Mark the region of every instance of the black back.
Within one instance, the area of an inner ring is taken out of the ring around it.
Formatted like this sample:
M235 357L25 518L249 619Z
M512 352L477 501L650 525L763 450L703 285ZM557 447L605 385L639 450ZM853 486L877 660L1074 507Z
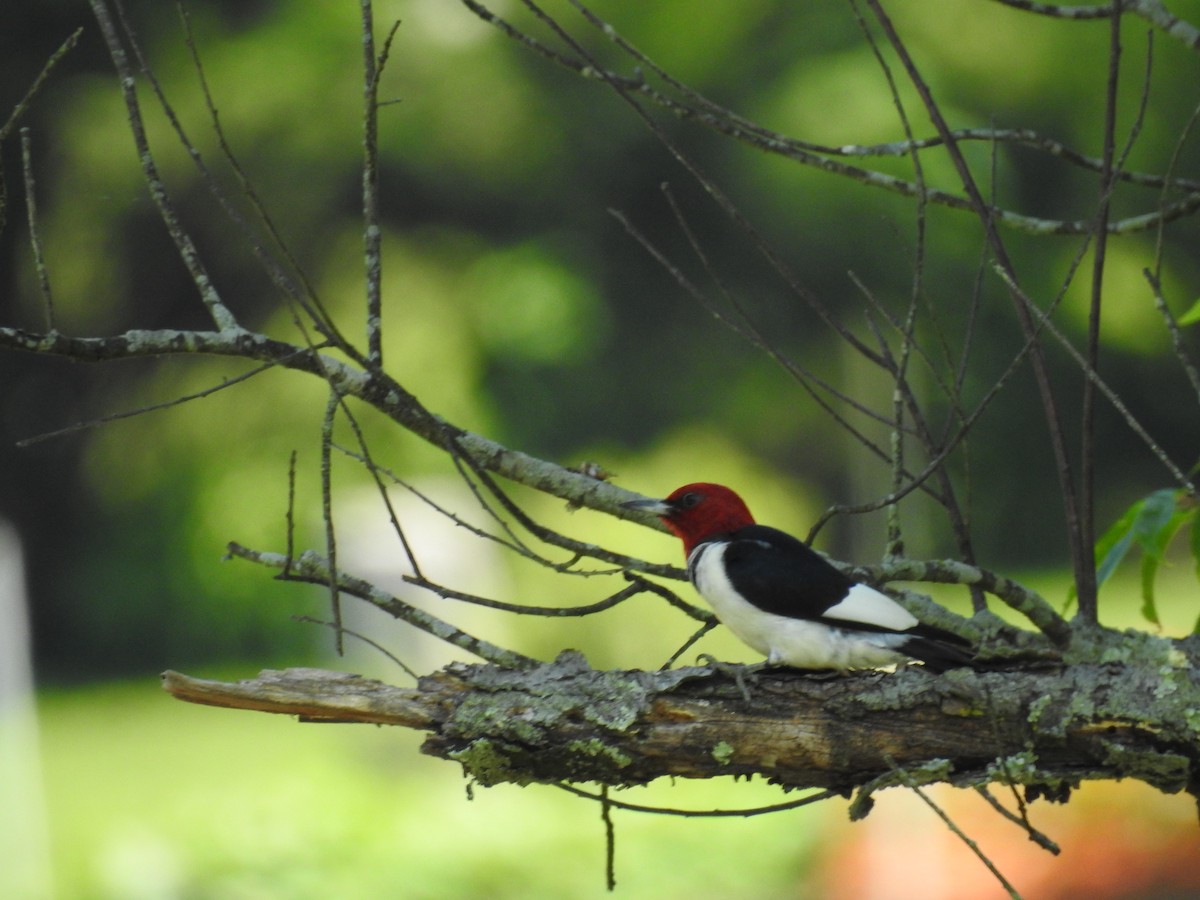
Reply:
M727 542L724 559L727 574L737 591L764 611L786 617L811 620L823 618L825 623L851 631L870 632L889 632L893 630L859 622L823 617L825 611L842 601L857 582L845 575L799 539L769 526L754 525L712 537L710 541ZM905 633L913 636L900 650L925 662L936 671L971 663L970 642L955 634L925 623L918 623Z
M772 614L804 619L814 619L843 599L855 583L796 537L768 526L751 525L726 534L713 536L710 541L727 542L724 559L727 574L732 584L744 598L752 598L756 606Z

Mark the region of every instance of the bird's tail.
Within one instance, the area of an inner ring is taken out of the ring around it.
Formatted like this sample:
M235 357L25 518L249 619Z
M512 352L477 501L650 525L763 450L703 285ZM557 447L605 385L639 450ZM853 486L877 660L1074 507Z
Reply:
M946 632L945 637L913 636L908 638L898 649L903 653L924 663L927 669L938 674L950 669L966 667L976 668L977 664L975 651L971 644L956 635Z

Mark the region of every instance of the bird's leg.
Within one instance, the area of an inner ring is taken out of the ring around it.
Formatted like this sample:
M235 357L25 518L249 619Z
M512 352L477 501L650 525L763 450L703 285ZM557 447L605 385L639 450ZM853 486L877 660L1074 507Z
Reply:
M710 654L702 653L697 658L708 665L711 669L732 679L747 703L751 703L751 694L745 680L757 681L757 673L770 665L769 660L752 664L742 664L728 663L720 661Z

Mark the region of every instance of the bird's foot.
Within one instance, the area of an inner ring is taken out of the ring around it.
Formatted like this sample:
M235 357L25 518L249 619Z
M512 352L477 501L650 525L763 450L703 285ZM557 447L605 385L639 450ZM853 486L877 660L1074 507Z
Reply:
M698 660L702 661L713 670L732 679L747 703L751 703L751 694L746 681L757 682L758 672L769 665L766 661L753 664L737 664L720 661L708 653L698 655Z

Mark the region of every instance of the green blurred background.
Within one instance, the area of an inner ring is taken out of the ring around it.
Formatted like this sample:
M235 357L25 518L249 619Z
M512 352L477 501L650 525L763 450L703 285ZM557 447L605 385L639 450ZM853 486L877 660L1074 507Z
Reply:
M458 771L418 755L419 736L185 707L157 691L161 669L238 678L268 666L325 665L405 681L388 660L358 645L336 660L327 631L291 618L326 614L324 597L221 557L229 539L270 551L283 548L289 453L298 451L298 526L304 546L321 546L317 465L324 392L314 379L276 372L186 405L20 448L16 441L73 423L199 391L249 368L219 359L137 361L94 367L7 353L0 357L0 514L21 536L41 729L13 741L3 850L31 880L12 889L71 897L589 896L603 893L600 812L551 788L477 790L469 803ZM623 103L596 82L574 78L514 44L449 0L378 3L377 22L402 21L383 83L381 120L386 361L398 380L451 422L564 465L595 459L630 488L655 495L698 478L736 484L762 520L802 533L829 503L862 503L886 491L889 473L835 428L777 364L730 333L674 283L606 211L619 210L705 284L659 186L667 181L722 277L783 351L884 411L891 387L835 342ZM0 26L0 114L7 114L52 50L78 25L86 31L29 114L42 226L60 329L78 335L207 324L188 279L145 194L112 70L85 3L10 4ZM206 2L190 11L224 128L283 236L347 335L361 335L360 132L361 48L355 3ZM995 896L998 888L927 812L888 796L868 823L850 828L839 804L757 819L702 822L618 815L618 880L626 896ZM667 70L718 102L789 135L832 145L893 141L903 137L881 73L845 2L663 3L593 6ZM1108 32L1104 23L1073 24L1032 17L981 0L902 1L888 7L954 126L1031 127L1088 153L1098 153ZM726 189L810 288L861 331L865 306L850 271L890 308L902 311L911 287L915 230L912 203L753 151L666 117L663 126ZM1024 371L994 404L972 440L970 498L980 561L1063 600L1067 554L1051 459ZM1165 449L1185 467L1195 460L1197 417L1139 271L1153 260L1155 234L1138 234L1110 244L1103 371ZM690 633L686 621L641 598L593 620L522 620L434 603L439 615L542 658L578 646L596 666L659 666ZM1032 896L1061 896L1129 840L1096 838L1094 811L1118 802L1156 850L1195 854L1194 813L1185 801L1103 785L1055 815L1066 858L1045 862L1017 846L1010 876ZM396 500L428 573L457 588L522 603L589 603L619 588L603 579L560 579L469 537L399 489ZM160 166L225 298L247 325L295 341L290 315L207 195L161 120L150 128ZM1144 124L1128 166L1161 172L1200 96L1196 54L1158 34ZM1034 152L1001 149L995 167L1001 204L1030 215L1085 219L1094 212L1095 178ZM349 460L335 463L343 565L395 586L402 557L369 483ZM960 331L979 265L979 234L966 214L930 211L925 281L949 334ZM171 3L129 2L138 35L193 138L212 161L217 153ZM0 240L0 322L37 330L44 325L23 220L19 145L1 146L11 206ZM1107 409L1101 410L1100 524L1167 480L1149 453ZM470 500L444 458L365 413L374 456L444 505L462 509ZM576 536L655 559L677 561L674 540L516 490L538 519ZM988 279L969 394L979 396L1021 344L1002 290ZM1053 296L1079 240L1006 235L1032 295ZM1196 222L1184 219L1164 235L1164 292L1177 311L1190 306L1200 274ZM768 785L657 785L628 799L702 808L778 801ZM443 646L353 607L350 622L422 672L455 658ZM883 547L882 517L835 520L820 545L844 559L876 560ZM847 879L843 872L882 872L910 830L926 843L906 854L957 892ZM1194 581L1182 559L1159 594L1166 633L1183 634L1200 613ZM1133 122L1146 60L1145 22L1127 22L1120 126ZM946 528L916 500L904 519L913 556L952 554ZM1099 896L1153 896L1147 883L1174 878L1163 865L1141 878L1127 862ZM1112 625L1141 625L1128 581L1102 595L1102 617ZM1069 289L1059 321L1078 340L1086 320L1086 280ZM1154 209L1156 192L1123 188L1113 198L1117 217ZM618 57L564 2L549 6L610 62ZM1051 367L1067 399L1077 396L1079 375L1055 353ZM957 186L944 157L923 158L931 185ZM745 651L717 634L697 648L735 659ZM1194 173L1196 149L1185 143L1177 168ZM962 808L966 821L987 829L987 811ZM1176 13L1200 19L1200 3L1176 3ZM513 2L495 9L528 23Z

